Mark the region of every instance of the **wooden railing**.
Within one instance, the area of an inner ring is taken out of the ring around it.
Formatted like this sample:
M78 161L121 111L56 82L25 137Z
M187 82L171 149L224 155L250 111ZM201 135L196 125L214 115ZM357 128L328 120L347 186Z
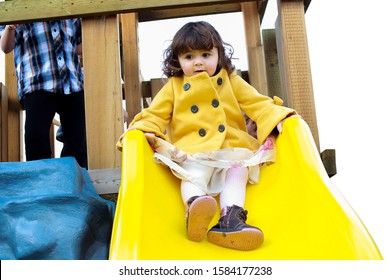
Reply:
M8 159L8 119L7 121L8 115L8 100L7 91L5 87L1 82L0 84L0 162L9 160Z
M161 19L161 15L165 14L164 18L179 16L187 16L194 15L191 9L195 8L199 14L220 13L231 11L238 8L237 3L248 2L253 2L256 0L154 0L137 0L133 1L113 0L106 1L96 0L53 0L49 1L45 0L12 0L10 1L0 2L0 24L16 23L56 19L74 17L88 17L136 12L141 14L146 13L145 17L141 16L141 18L149 18L147 15L151 12L151 18L157 14L152 11L158 11L159 16L153 19ZM260 2L268 2L266 1L257 1Z

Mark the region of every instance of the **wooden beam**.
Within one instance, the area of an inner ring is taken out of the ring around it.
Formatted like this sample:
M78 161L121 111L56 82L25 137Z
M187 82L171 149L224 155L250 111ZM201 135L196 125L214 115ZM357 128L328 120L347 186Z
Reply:
M5 56L5 85L7 89L8 95L8 162L18 162L23 160L24 156L23 125L24 121L23 119L22 108L18 100L17 80L14 68L14 58L13 51Z
M278 53L281 73L282 91L282 95L286 106L293 108L298 112L308 124L318 149L320 150L319 136L318 131L314 98L312 79L305 22L304 5L304 0L277 0L278 10L278 15L276 23Z
M82 29L83 39L83 57L85 84L86 125L87 133L88 165L88 169L117 168L121 166L121 154L116 148L116 142L124 130L122 104L122 89L120 75L119 50L119 28L117 18L114 14L114 16L83 19Z
M260 28L260 19L258 11L258 7L256 2L249 2L247 3L242 3L241 5L244 21L244 26L246 38L246 42L248 58L248 63L249 81L252 86L257 89L260 93L264 95L268 95L267 83L266 76L264 59L263 52L263 47Z
M189 7L177 8L165 9L149 10L139 11L139 21L142 22L159 20L170 19L174 18L195 16L208 15L226 13L237 12L241 12L241 8L240 3L229 3L225 4L215 4L207 5L196 7Z
M129 1L117 0L104 1L100 0L53 0L49 1L45 0L14 0L10 1L0 2L0 24L18 23L32 21L39 21L64 18L79 17L85 17L134 12L138 12L143 10L173 8L180 8L202 6L214 4L219 4L255 1L253 0L167 0L150 0L146 1L142 0Z
M141 84L142 97L143 99L147 98L151 98L152 96L151 86L151 82L149 81L142 81Z
M264 52L266 72L268 89L268 94L270 97L277 96L283 100L281 85L280 74L277 49L276 42L276 38L275 29L266 29L262 31L263 38Z
M50 145L51 149L51 158L55 158L55 147L56 149L55 145L56 139L54 127L54 124L51 124L49 132Z
M151 79L150 84L151 82L151 98L154 99L154 98L157 94L162 88L164 85L164 80L161 78L157 78L155 79Z
M98 194L113 194L118 193L121 181L121 169L119 168L109 168L107 169L88 170L88 174L93 185L95 189Z
M141 80L139 60L138 33L138 20L137 13L130 13L126 14L122 14L121 17L122 51L123 75L126 104L126 110L129 116L129 120L132 120L136 114L140 112L141 108L142 95L141 88Z
M8 135L7 137L8 131L8 104L7 91L5 87L1 82L0 85L0 162L4 162L8 161Z

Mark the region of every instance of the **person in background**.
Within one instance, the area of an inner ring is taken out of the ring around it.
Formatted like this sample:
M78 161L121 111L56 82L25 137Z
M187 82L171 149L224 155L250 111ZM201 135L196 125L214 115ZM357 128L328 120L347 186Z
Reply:
M181 194L186 210L186 233L189 240L198 242L207 237L210 242L219 246L240 250L252 250L257 248L263 243L264 235L260 229L246 223L248 211L244 209L247 183L258 182L260 165L274 161L274 138L269 136L284 119L297 113L292 109L282 106L279 102L259 93L239 76L235 72L231 61L233 50L231 46L224 42L213 26L205 21L187 23L176 33L170 45L164 52L163 72L169 79L153 100L150 106L136 115L129 125L128 130L142 130L154 151L155 159L170 167L174 175L181 179ZM247 132L244 113L257 124L257 140ZM219 223L209 229L209 225L217 211L216 195L219 195L220 216ZM121 149L121 137L117 145Z
M25 139L26 161L50 158L52 154L50 143L49 133L53 118L58 112L63 133L67 137L63 138L64 144L60 157L71 156L75 157L80 166L87 168L87 155L84 100L84 78L79 56L81 52L81 19L67 19L42 22L38 22L0 26L0 47L5 54L14 51L15 69L18 82L18 99L26 113L25 128Z

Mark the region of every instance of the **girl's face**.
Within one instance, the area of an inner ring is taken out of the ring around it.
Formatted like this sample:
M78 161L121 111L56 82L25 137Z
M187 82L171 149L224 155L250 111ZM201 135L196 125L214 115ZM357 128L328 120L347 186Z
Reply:
M218 64L219 59L218 54L218 49L214 47L213 49L209 50L191 50L178 56L179 62L185 76L193 76L202 72L207 72L210 77L214 75L216 71Z

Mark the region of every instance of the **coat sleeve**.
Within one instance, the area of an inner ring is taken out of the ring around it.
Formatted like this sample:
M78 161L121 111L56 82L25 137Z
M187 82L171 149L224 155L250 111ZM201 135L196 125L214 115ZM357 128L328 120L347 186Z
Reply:
M266 138L270 134L280 121L290 115L296 114L295 110L282 106L282 100L277 97L273 99L267 96L261 94L254 88L240 77L238 76L232 76L231 81L234 93L239 103L241 110L246 113L248 117L255 121L257 125L257 134L258 140L261 144Z
M173 91L172 82L168 80L168 82L157 94L148 108L144 109L138 114L134 118L128 127L133 127L144 132L154 133L157 136L166 140L167 140L166 129L171 120L173 108Z

